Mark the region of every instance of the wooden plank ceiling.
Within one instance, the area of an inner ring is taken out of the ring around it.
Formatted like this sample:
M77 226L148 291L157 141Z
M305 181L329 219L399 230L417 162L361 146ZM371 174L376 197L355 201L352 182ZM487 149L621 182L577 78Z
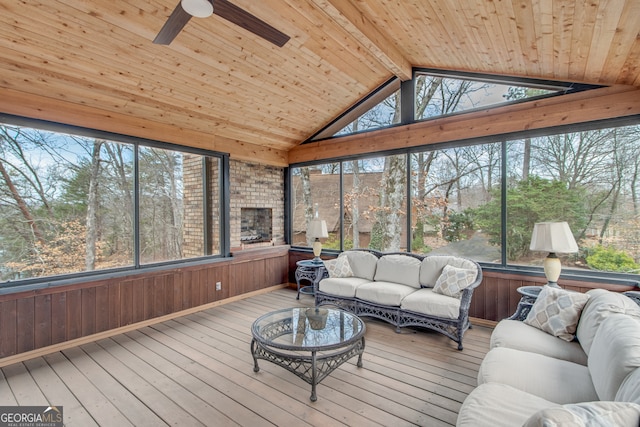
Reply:
M640 2L636 0L593 0L589 1L545 0L460 1L440 0L230 0L291 37L284 47L278 47L215 15L202 19L192 18L170 46L156 45L152 41L179 1L173 0L0 0L0 112L44 119L227 152L234 157L285 165L289 151L390 77L409 78L413 66L605 84L640 85Z

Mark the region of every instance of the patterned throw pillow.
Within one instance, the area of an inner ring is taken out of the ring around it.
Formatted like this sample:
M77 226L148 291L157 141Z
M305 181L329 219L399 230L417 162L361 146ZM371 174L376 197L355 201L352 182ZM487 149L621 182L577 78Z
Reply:
M583 308L590 296L584 293L568 291L560 288L552 287L544 285L536 301L533 305L524 323L542 330L550 334L567 341L573 341L577 325Z
M334 278L338 278L353 277L353 272L346 256L342 256L335 259L324 261L325 267L329 273L329 277Z
M465 289L475 281L477 272L473 270L451 266L452 265L445 265L433 288L433 292L453 297L460 298L464 289Z
M598 426L637 426L640 421L640 405L632 403L622 402L584 402L586 403L566 404L562 406L544 409L531 416L525 423L523 427L571 426L581 427Z

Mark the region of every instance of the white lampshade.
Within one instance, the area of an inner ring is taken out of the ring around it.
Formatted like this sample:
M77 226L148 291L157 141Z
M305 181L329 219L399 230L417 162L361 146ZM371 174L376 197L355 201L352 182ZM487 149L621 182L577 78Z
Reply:
M534 224L530 247L531 251L540 251L556 253L575 253L579 250L576 242L567 222L543 222Z
M213 12L213 7L212 3L208 0L181 0L181 5L185 12L189 13L188 14L198 18L205 18L211 16Z
M307 236L311 238L327 238L328 236L327 226L325 221L315 218L310 221L307 230Z

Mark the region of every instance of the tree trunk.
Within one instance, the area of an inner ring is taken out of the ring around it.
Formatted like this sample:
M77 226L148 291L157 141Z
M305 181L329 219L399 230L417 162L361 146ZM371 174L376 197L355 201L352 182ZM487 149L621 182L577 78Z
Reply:
M639 166L636 158L634 166L632 177L630 184L631 194L633 204L633 208L634 216L638 216L638 205L637 184L639 176Z
M305 230L307 230L310 222L313 217L313 203L311 191L310 172L309 167L300 167L301 174L302 194L302 198L304 207L305 225ZM307 246L313 246L314 239L313 239L306 235Z
M3 162L0 162L0 172L9 189L13 199L15 200L18 207L30 228L36 241L44 244L44 238L31 213L25 200L22 198L8 173L5 168Z
M352 194L353 194L351 206L352 230L353 248L360 248L359 235L359 204L360 186L359 167L359 163L356 159L352 163L353 173L352 171L353 177Z
M522 168L522 180L524 181L528 179L530 174L531 152L531 138L525 138L524 143L523 163Z
M404 211L403 202L405 198L404 192L406 177L406 159L404 155L396 155L386 157L383 178L381 184L380 208L378 210L377 232L380 236L379 248L383 251L399 251L400 247L402 230L401 218Z
M129 252L133 246L132 235L133 237L133 205L132 184L131 179L127 178L126 163L123 154L123 149L122 145L115 143L105 143L104 146L109 156L116 177L117 187L121 196L124 200L124 207L123 211L119 213L122 222L119 227L120 231L118 234L116 244L114 251L118 251L123 250Z
M100 168L100 155L101 147L104 142L104 140L94 140L91 163L89 188L87 205L86 224L85 259L85 267L87 271L91 271L95 270L96 254L96 246L98 230L97 229L98 191Z

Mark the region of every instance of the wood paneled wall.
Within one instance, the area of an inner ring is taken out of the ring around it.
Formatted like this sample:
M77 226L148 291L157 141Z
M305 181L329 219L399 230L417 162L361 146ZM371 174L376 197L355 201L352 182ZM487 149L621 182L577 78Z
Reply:
M545 284L546 280L543 276L537 277L514 273L492 272L483 271L483 280L481 284L474 292L470 312L471 317L494 321L498 321L507 317L514 313L520 298L517 288L524 286L540 286ZM566 280L561 278L558 283L560 287L580 292L586 292L595 288L601 288L617 292L623 292L636 289L632 286L625 286L617 284L572 280Z
M237 252L232 258L199 265L195 265L153 272L139 272L128 276L9 294L0 296L0 359L136 323L288 282L289 246L278 246L267 248ZM214 284L219 281L222 285L222 291L216 291Z
M295 289L296 261L313 258L309 252L290 251L287 245L238 252L231 258L200 265L195 265L153 272L141 272L121 277L15 293L0 296L0 359L145 321L288 282ZM510 315L514 312L520 297L516 290L520 286L544 284L544 278L497 272L484 272L483 282L474 293L470 315L476 318L497 321ZM578 281L560 280L561 287L583 292L598 287L621 292L634 289L629 286ZM214 285L218 281L222 283L222 291L216 291Z
M474 292L469 316L479 319L494 321L498 321L507 317L514 313L520 298L517 288L524 286L540 286L546 284L546 279L542 276L534 276L512 273L483 271L483 280L481 284ZM638 289L631 286L624 286L611 283L604 283L559 279L559 285L563 288L583 292L596 288L602 288L617 292L622 292ZM314 257L311 253L291 250L289 260L289 281L295 289L295 279L294 275L297 261ZM323 258L332 258L323 256Z

